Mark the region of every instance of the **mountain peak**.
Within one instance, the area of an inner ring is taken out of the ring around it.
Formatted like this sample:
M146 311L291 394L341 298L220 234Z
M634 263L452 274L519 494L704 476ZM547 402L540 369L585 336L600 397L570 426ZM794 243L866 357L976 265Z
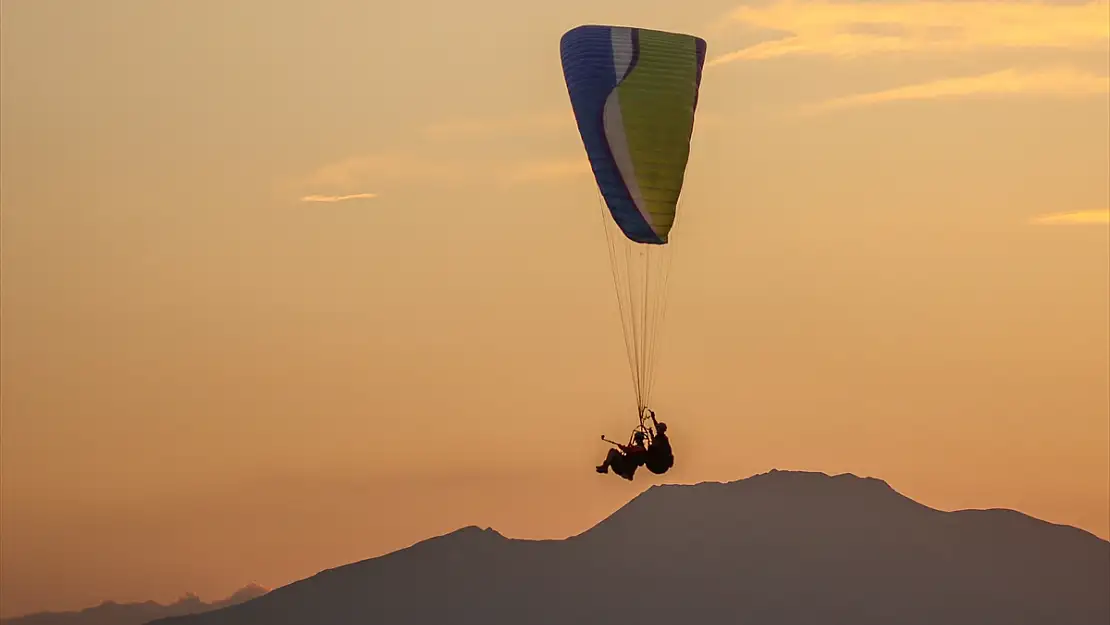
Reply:
M752 475L748 477L726 482L714 481L704 481L692 485L670 484L653 485L648 491L656 489L700 487L704 485L736 488L743 485L766 484L778 488L855 488L868 487L891 492L896 492L886 481L877 478L860 476L849 472L834 474L816 471L770 469L769 471Z
M230 603L238 603L252 599L265 594L270 590L256 583L251 583L238 590L229 597L225 602Z
M510 540L491 527L484 528L474 525L469 525L449 532L420 541L407 548L410 549L434 549L444 545L454 548L464 545L478 545L498 543Z
M831 475L821 472L773 470L730 482L707 481L689 485L669 484L652 486L597 525L574 538L586 540L611 540L617 536L680 535L694 531L723 530L726 525L741 527L772 515L778 520L789 519L803 525L807 519L840 519L844 523L857 516L859 523L870 524L864 517L873 517L874 522L889 522L906 514L936 512L900 494L883 480L846 473ZM631 528L640 528L648 531L635 533Z
M463 537L506 538L490 526L484 528L473 525L469 525L461 528L447 534L443 535L444 538L449 537Z

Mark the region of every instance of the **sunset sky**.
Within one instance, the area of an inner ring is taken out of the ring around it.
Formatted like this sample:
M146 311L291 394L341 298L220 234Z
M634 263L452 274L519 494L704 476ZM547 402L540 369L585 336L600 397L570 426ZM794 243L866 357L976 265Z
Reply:
M907 496L939 509L1006 507L1110 537L1110 8L1107 2L612 0L423 2L248 0L3 0L0 24L0 202L2 206L2 523L0 607L4 616L45 609L78 609L109 599L170 601L189 590L213 600L253 581L271 588L471 523L514 537L563 537L586 529L652 483L739 479L777 467L879 477ZM593 471L607 449L597 436L627 437L636 413L593 182L570 107L559 59L559 36L580 23L631 25L697 34L709 45L680 220L653 405L670 427L678 463L664 479L644 475L631 484Z

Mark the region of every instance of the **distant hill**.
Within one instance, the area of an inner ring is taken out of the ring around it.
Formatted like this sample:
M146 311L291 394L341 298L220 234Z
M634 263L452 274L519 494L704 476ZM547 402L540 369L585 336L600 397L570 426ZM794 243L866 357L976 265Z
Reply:
M774 471L735 482L653 487L585 533L563 540L509 540L493 530L467 527L384 556L328 570L245 603L197 615L159 619L156 625L331 625L480 623L484 625L606 624L667 625L718 623L857 625L1105 625L1110 622L1110 543L1079 529L1051 524L1008 510L937 511L907 499L879 480L846 475Z
M211 610L238 604L264 595L268 590L256 585L250 585L238 591L228 598L210 603L203 602L195 595L189 594L171 605L163 605L152 601L124 604L108 601L94 607L79 611L67 612L46 612L0 620L1 625L139 625L164 617L202 613Z

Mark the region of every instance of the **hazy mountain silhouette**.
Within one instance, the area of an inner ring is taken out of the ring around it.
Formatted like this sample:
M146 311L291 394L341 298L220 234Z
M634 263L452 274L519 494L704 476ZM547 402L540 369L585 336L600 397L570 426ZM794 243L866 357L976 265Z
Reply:
M95 607L73 612L45 612L0 620L1 625L141 625L156 619L172 616L195 614L238 604L261 596L268 592L264 587L252 584L237 591L228 598L208 603L202 601L195 595L190 593L170 605L163 605L153 601L138 603L119 603L107 601Z
M468 527L384 556L328 570L242 604L202 614L155 621L160 625L324 625L480 623L486 625L632 623L639 625L709 623L900 625L989 625L993 624L1098 625L1110 624L1110 543L1081 530L1044 522L1007 510L937 511L897 494L885 482L846 475L773 471L736 482L652 487L589 531L565 540L532 541L507 539L493 530Z

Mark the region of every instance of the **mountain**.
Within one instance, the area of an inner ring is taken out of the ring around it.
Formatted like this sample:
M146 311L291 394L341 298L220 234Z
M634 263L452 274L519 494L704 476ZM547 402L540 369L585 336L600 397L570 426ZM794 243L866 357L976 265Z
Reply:
M191 593L170 605L162 605L154 601L122 604L108 601L94 607L79 611L67 612L44 612L13 618L0 620L0 625L141 625L155 619L171 616L195 614L238 604L264 595L268 591L260 586L250 585L239 590L229 597L209 604L202 601L195 595Z
M245 603L197 615L159 619L156 625L313 625L475 623L490 625L596 624L679 625L705 623L900 625L1105 625L1110 622L1110 543L1076 528L1050 524L1010 510L937 511L904 497L880 480L849 475L775 471L734 482L652 487L587 532L564 540L513 540L490 529L467 527L384 556L328 570Z

